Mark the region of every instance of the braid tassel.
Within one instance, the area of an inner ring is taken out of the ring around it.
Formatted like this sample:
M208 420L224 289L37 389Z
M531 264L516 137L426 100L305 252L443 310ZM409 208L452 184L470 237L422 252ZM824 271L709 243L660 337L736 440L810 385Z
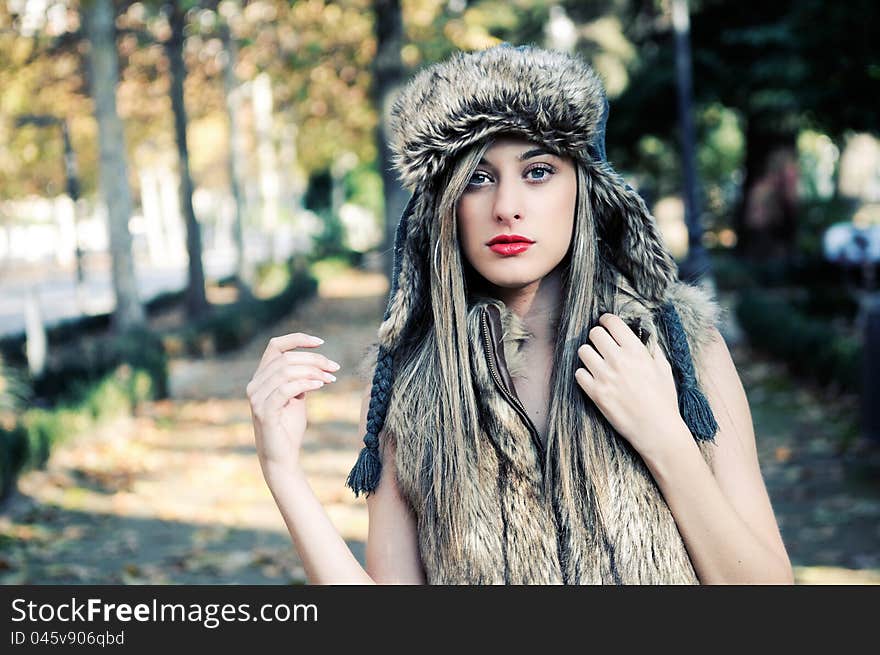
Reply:
M680 414L693 436L698 440L713 441L718 429L718 425L707 399L699 388L686 335L678 313L670 301L662 306L660 316L669 347L672 368L676 379Z
M379 452L379 434L384 424L393 384L393 354L383 346L380 346L372 382L371 394L367 417L367 431L363 439L364 445L345 483L354 493L357 498L361 492L368 496L375 491L381 477L381 460ZM394 250L394 262L388 303L383 320L389 319L392 304L398 288L398 280L402 264L402 253L407 231L407 224L416 202L417 194L414 193L407 204L396 230Z
M368 495L375 490L381 475L381 462L378 451L378 437L368 432L364 438L365 447L361 451L356 462L347 479L346 485L354 491L356 497L361 493Z

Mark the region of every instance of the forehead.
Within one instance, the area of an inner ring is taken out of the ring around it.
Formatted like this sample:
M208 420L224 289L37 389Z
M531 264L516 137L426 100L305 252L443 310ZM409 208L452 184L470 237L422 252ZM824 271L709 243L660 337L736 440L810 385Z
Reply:
M547 155L567 159L563 156L556 154L554 150L539 142L528 139L522 136L502 134L495 136L489 144L480 163L487 163L490 159L501 157L506 158L515 158L521 161L526 161L531 158L542 155Z
M543 148L542 144L528 139L522 136L502 134L503 135L496 135L490 142L486 151L488 153L501 150L514 149L518 149L523 150L535 148Z

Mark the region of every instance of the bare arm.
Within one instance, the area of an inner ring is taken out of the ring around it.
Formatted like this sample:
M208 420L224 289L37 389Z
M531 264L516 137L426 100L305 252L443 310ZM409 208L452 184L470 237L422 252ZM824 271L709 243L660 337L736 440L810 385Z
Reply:
M793 584L793 573L760 471L751 416L746 395L722 336L715 330L714 339L705 352L705 391L719 426L713 463L714 473L706 463L683 422L672 429L678 430L683 447L668 456L660 456L646 460L674 516L700 580L705 584Z
M278 505L296 549L302 560L307 577L312 584L420 584L425 582L418 551L415 521L397 488L393 458L383 452L383 469L378 490L367 498L369 517L369 532L367 544L367 571L362 567L335 528L311 488L300 467L287 467L283 470L273 469L270 464L266 469L266 478L273 496ZM362 402L359 434L364 434L369 396L369 388Z
M383 584L425 584L426 580L419 552L416 520L398 488L393 446L389 446L382 452L382 472L376 492L366 498L369 514L369 529L366 553L367 568L374 580ZM370 388L368 387L364 395L361 408L360 435L366 432L366 417L369 401Z
M373 580L359 563L334 526L310 486L302 470L298 468L294 470L276 471L266 470L266 481L283 517L297 552L302 560L307 578L311 584L374 584Z

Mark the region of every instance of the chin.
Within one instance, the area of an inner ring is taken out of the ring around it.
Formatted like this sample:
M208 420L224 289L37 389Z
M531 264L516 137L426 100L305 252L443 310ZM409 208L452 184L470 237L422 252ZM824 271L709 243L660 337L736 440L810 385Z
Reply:
M497 287L508 289L516 289L525 287L542 279L550 271L537 270L532 266L510 265L514 262L504 262L498 266L493 266L481 273L488 283Z

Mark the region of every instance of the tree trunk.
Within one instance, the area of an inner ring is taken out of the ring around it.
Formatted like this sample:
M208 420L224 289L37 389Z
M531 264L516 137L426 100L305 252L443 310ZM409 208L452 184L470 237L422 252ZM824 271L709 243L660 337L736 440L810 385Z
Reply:
M279 249L279 241L275 237L279 226L280 210L279 212L280 187L277 156L274 139L275 127L274 122L272 84L268 73L263 72L254 79L251 86L259 168L259 178L261 213L261 226L268 237L270 258L274 263L283 260L282 254Z
M91 91L98 128L99 154L99 180L102 196L107 208L113 286L116 299L116 304L112 319L112 329L118 333L144 326L145 314L139 298L132 251L132 241L128 226L132 213L133 205L129 188L123 127L116 108L116 89L118 82L118 58L115 40L115 17L112 0L83 0L81 7L83 27L90 42L89 65Z
M672 0L672 16L675 34L676 74L679 124L681 145L681 157L684 187L683 191L685 218L688 234L688 253L680 268L681 278L694 283L704 280L711 288L714 284L712 278L711 263L703 245L702 205L700 197L700 186L697 172L695 146L696 141L693 117L692 68L690 42L688 5L686 0Z
M770 116L763 114L746 115L745 144L745 171L740 202L735 215L735 228L738 240L737 251L748 259L761 260L791 256L793 252L797 226L797 214L796 189L792 189L792 166L796 167L796 135L778 126L785 122L778 116Z
M224 22L221 26L221 34L226 54L226 65L224 71L224 89L228 118L228 131L229 147L228 170L230 189L234 202L233 230L237 256L236 279L240 295L250 295L253 281L246 252L244 232L244 218L246 210L241 181L241 166L244 160L244 149L239 129L238 112L240 100L239 84L234 71L237 55L237 46L228 24Z
M205 290L205 279L202 261L202 248L200 226L196 219L192 203L193 184L190 172L186 131L187 121L184 97L184 83L186 72L183 57L185 14L178 0L174 0L171 4L168 16L172 34L165 45L170 66L171 78L170 90L172 107L174 118L175 138L179 157L179 194L181 209L186 226L186 243L189 262L186 298L187 315L191 318L196 318L206 313L208 306Z
M398 181L392 169L391 153L388 144L388 121L392 104L403 79L403 67L400 56L403 38L403 32L400 0L378 0L375 4L375 25L377 44L372 90L373 102L380 112L380 119L378 123L377 136L382 178L385 191L385 242L382 249L385 254L385 270L390 280L393 267L393 245L398 221L407 201L407 194Z

